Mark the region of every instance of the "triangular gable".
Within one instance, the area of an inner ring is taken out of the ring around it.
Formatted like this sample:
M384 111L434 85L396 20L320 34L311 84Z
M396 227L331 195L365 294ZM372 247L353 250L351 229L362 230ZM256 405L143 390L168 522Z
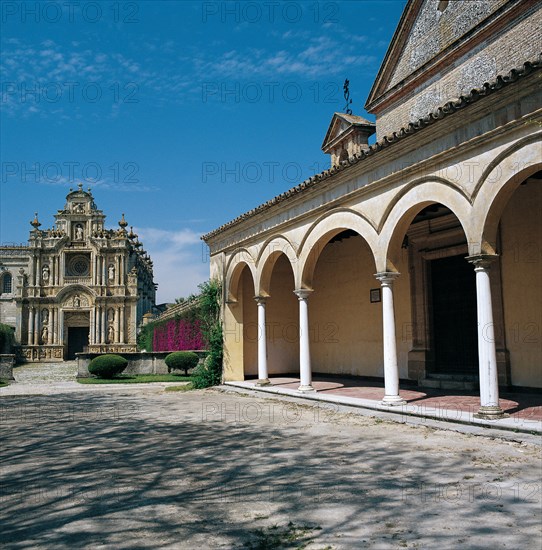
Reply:
M342 113L334 113L332 119L325 136L322 146L322 150L326 151L336 143L341 140L355 128L362 128L374 133L375 124L359 116Z
M505 5L515 5L519 0L471 0L467 2L438 0L409 0L405 8L365 105L368 112L376 112L384 96L389 96L393 88L402 89L407 83L410 87L415 77L417 87L429 77L428 70L434 71L437 64L453 62L443 60L450 51L472 34L473 29L485 25L484 21L493 13L501 11Z

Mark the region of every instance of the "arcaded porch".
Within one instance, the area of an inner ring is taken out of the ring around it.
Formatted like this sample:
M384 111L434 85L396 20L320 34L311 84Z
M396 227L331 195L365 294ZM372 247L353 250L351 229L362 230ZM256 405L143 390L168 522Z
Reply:
M320 401L390 412L402 416L406 415L424 417L453 422L484 425L502 429L536 432L542 433L542 394L536 393L502 391L500 397L500 405L508 417L495 421L475 417L480 405L480 391L446 390L423 388L401 381L401 397L406 401L405 405L393 407L383 405L384 389L383 381L360 377L345 377L314 374L312 384L316 391L309 393L299 393L300 378L292 375L269 376L270 385L258 387L256 378L242 381L225 382L226 385Z

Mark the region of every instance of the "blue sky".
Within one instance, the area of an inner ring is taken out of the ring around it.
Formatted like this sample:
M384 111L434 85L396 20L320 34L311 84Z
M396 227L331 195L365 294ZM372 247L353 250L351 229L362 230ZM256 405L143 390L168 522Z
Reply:
M353 113L367 116L362 107L407 0L327 2L191 2L187 1L95 2L2 2L1 6L1 138L0 239L1 243L26 242L34 210L45 228L52 226L54 213L63 206L66 193L80 181L92 188L98 207L106 212L108 226L115 226L123 211L154 260L159 303L195 292L198 283L208 278L208 254L200 236L328 167L330 159L319 150L333 112L343 110L342 83L349 78Z

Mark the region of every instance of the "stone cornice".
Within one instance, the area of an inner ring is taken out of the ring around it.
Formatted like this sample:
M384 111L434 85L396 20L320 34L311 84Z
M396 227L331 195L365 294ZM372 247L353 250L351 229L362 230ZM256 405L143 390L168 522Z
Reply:
M244 221L269 210L286 201L290 203L302 193L306 193L317 185L320 192L322 188L322 183L331 178L335 179L348 172L347 177L351 176L352 169L361 162L378 153L383 154L384 150L408 137L416 134L448 116L473 104L483 98L493 94L511 84L541 69L542 65L542 54L536 61L524 63L522 69L512 69L506 77L499 75L496 80L491 83L486 83L482 88L472 90L468 96L462 96L456 101L451 101L414 123L410 123L407 127L395 132L372 145L366 150L340 164L311 177L295 187L281 194L212 231L202 236L202 240L208 242L221 233L240 224Z

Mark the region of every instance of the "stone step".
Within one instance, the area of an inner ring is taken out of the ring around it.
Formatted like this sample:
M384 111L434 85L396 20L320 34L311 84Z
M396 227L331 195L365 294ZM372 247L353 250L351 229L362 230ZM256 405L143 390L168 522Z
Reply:
M453 390L457 390L474 391L478 390L479 385L477 381L470 378L462 377L465 379L439 378L427 378L420 381L419 386L436 389Z

